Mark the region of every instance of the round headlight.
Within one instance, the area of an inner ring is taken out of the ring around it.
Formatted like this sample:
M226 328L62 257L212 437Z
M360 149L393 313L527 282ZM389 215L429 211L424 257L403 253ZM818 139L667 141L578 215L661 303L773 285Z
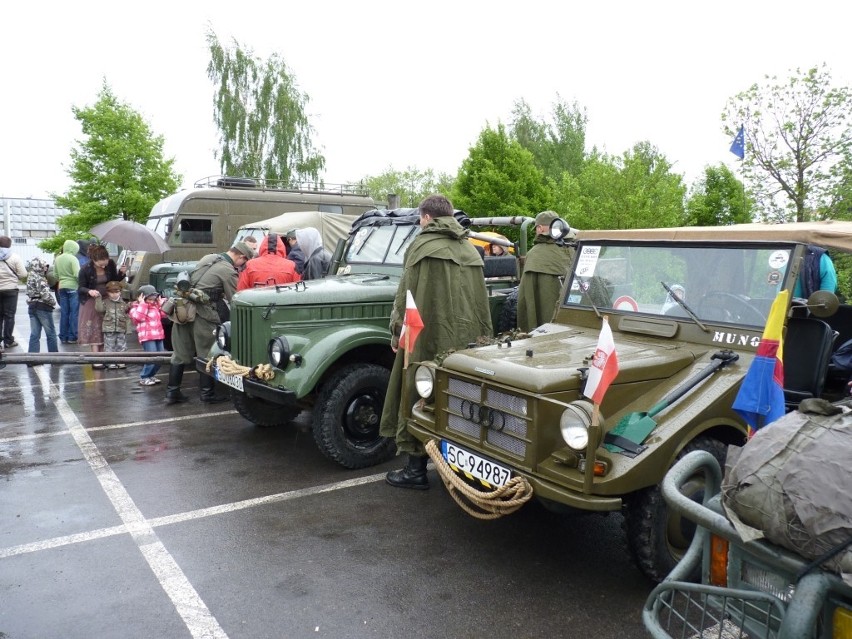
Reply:
M270 364L274 367L284 369L288 365L290 356L290 348L287 339L283 335L270 340L268 347L268 353Z
M217 326L216 333L216 342L220 348L226 351L230 351L230 340L231 324L229 320Z
M588 445L588 428L591 423L591 419L593 407L591 403L587 401L579 401L568 405L560 418L560 427L562 436L567 445L572 449L576 451L582 451L586 449Z
M434 377L435 379L434 369L430 366L419 365L415 371L415 387L418 394L421 398L428 399L432 396L434 388Z

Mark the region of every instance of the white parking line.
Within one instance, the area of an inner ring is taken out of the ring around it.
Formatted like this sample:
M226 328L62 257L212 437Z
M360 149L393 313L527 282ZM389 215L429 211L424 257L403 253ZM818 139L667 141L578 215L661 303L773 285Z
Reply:
M88 433L117 429L149 425L166 422L170 423L189 420L219 416L237 414L236 410L229 410L217 412L205 412L193 415L187 415L179 417L171 417L167 416L162 418L142 421L114 424L96 427L91 427L86 429ZM48 437L54 437L58 435L67 435L71 431L62 429L64 430L46 433L37 433L4 438L0 438L0 444L19 441L23 441Z
M36 373L44 386L48 388L60 415L128 531L131 535L193 637L218 638L227 639L227 635L168 551L158 538L153 528L140 511L85 429L43 369L37 369Z
M376 482L385 478L385 472L362 477L255 498L160 517L147 520L147 524L154 528L180 523L233 512L244 509L292 500L313 495L331 492ZM0 559L108 537L130 532L124 524L71 535L57 537L46 540L4 548L0 548Z

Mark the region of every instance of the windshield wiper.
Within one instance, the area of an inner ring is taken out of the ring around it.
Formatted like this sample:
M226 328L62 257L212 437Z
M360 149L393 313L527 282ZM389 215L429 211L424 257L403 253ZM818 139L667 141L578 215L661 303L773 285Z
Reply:
M705 325L704 325L692 309L679 296L675 294L671 287L662 280L661 284L674 302L681 306L684 310L696 324L700 326L704 332L710 332L710 329Z
M406 236L399 245L394 254L398 254L406 244L409 238L418 230L419 226L412 226Z

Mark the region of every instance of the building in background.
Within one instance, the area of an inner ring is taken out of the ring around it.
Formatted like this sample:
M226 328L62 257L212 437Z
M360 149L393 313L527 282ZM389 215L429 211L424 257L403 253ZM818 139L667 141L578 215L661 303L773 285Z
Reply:
M22 257L26 262L35 257L41 257L51 264L54 256L44 252L36 245L42 240L56 235L57 229L56 221L58 217L68 214L68 210L58 207L54 201L49 199L34 199L0 198L0 235L10 236L12 240L12 250Z

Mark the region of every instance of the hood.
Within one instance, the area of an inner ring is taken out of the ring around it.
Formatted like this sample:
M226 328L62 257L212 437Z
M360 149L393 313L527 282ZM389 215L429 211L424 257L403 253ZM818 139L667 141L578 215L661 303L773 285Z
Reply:
M352 303L371 303L382 302L391 306L399 281L399 275L375 274L358 274L313 280L302 283L287 285L283 287L266 287L241 291L234 296L233 303L242 306L304 306L308 305L331 306Z
M319 232L315 228L307 227L309 228L297 229L295 232L296 238L299 246L306 257L311 257L317 248L322 248L322 238Z
M63 254L74 255L80 250L80 246L77 241L71 240L67 240L63 243L62 252Z
M281 256L282 257L286 257L287 253L285 247L284 242L282 237L277 235L276 247L273 253ZM267 234L261 241L259 245L258 254L260 256L266 255L270 253L268 243L269 236Z
M27 264L27 269L34 272L38 274L43 274L49 269L49 265L40 258L36 257L31 259Z
M461 351L452 354L444 360L442 367L498 384L506 384L532 393L548 394L576 390L581 387L581 368L588 368L589 362L597 347L599 329L570 329L564 331L512 342L510 347L496 345ZM620 369L614 384L631 383L655 379L665 379L693 363L698 355L683 344L669 343L662 345L616 339Z

